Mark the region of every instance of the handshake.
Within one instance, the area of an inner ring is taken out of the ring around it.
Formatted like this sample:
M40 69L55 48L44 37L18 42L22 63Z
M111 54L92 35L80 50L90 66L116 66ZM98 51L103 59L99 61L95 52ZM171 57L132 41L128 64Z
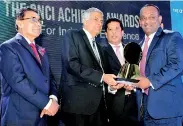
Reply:
M57 113L59 109L59 105L55 99L50 99L51 101L51 103L49 107L48 108L44 108L41 113L40 115L40 119L41 118L45 115L53 116ZM50 101L49 100L49 102L50 102ZM49 103L48 102L48 104L49 104Z

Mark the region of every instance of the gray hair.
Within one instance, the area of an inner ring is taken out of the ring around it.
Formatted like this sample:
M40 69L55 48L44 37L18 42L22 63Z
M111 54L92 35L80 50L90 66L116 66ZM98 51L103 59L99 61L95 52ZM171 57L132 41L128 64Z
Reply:
M84 20L88 20L90 16L90 14L94 12L98 12L102 14L102 18L103 16L103 12L97 8L92 7L86 10L82 13L82 22L83 24Z

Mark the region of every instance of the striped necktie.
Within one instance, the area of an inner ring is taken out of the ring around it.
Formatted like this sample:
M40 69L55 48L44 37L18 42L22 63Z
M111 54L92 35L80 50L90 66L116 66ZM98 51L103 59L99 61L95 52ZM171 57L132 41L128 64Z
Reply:
M41 61L37 50L35 44L31 43L30 45L36 57L40 64L41 64Z

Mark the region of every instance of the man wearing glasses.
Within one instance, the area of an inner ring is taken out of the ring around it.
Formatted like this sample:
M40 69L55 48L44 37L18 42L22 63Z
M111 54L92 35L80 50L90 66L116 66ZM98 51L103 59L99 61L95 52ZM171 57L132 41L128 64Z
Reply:
M41 24L40 17L35 10L28 8L26 9L21 9L16 18L16 28L18 32L15 37L1 44L0 49L0 75L2 86L1 95L1 126L35 126L44 125L45 121L45 115L49 115L51 116L55 115L58 110L59 106L57 102L57 96L54 79L50 76L50 72L47 54L45 49L35 44L35 39L40 35L41 31Z

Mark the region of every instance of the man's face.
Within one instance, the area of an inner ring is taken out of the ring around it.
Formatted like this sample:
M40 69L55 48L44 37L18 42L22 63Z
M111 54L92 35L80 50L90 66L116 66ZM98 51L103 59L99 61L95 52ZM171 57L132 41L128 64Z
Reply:
M106 37L111 44L118 45L120 43L121 43L122 38L124 33L125 32L121 29L120 24L119 22L111 21L113 22L108 23L107 28L107 32L105 32Z
M32 11L26 11L23 20L19 20L17 24L19 27L22 35L31 40L33 40L40 35L41 31L41 27L40 18L38 14L36 12Z
M103 21L103 17L101 13L99 12L92 12L90 15L89 19L84 21L84 28L94 37L100 33L102 29Z
M142 8L140 15L140 25L147 36L148 35L149 35L157 31L161 23L162 19L162 18L158 13L157 9L156 8L152 6L150 6Z

